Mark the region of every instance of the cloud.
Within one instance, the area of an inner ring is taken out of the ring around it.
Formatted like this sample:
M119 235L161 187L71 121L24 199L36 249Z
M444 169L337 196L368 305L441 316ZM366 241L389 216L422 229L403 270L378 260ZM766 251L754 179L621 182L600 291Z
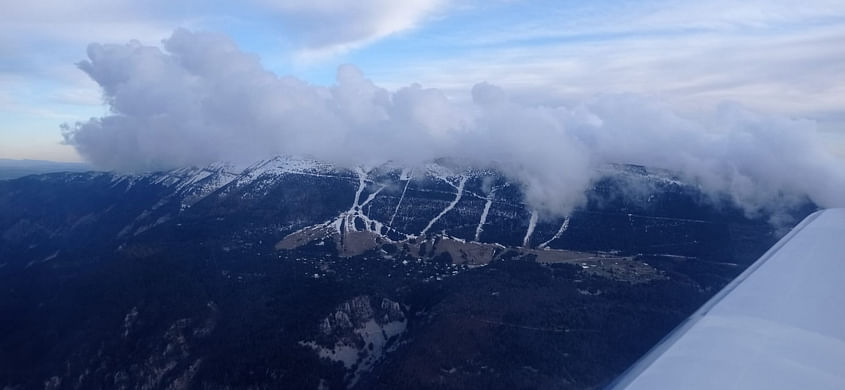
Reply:
M48 0L37 3L22 2L8 5L0 17L0 48L28 47L33 43L45 44L86 41L106 36L119 41L132 38L161 39L175 26L194 27L213 24L243 29L245 24L259 24L262 34L269 32L276 35L276 40L285 41L310 53L327 54L346 51L366 45L384 37L417 27L422 22L444 8L448 0L408 0L400 2L385 0L338 1L326 0L251 0L234 7L219 3L187 0L176 3L162 0L152 0L142 3L127 1L84 0L73 2ZM28 44L18 45L22 39Z
M137 38L146 42L157 42L167 37L176 27L193 29L208 28L236 34L269 51L285 51L282 61L297 61L307 56L336 54L367 45L387 36L416 27L447 5L447 0L411 0L400 2L381 0L348 1L310 0L251 0L236 4L195 0L178 1L152 0L141 2L125 0L81 0L77 1L46 0L37 2L13 2L5 4L0 15L0 54L4 59L0 64L0 75L13 74L30 77L32 84L50 80L63 85L69 81L51 72L62 65L67 66L76 58L79 46L105 37L115 44Z
M760 114L733 103L693 113L679 112L663 100L632 94L597 95L573 104L552 106L524 104L503 89L485 82L472 88L470 101L455 101L439 90L415 84L389 91L374 84L352 65L339 67L335 86L319 87L292 77L280 77L263 68L257 56L243 52L226 36L177 30L160 48L133 42L123 45L89 45L88 58L78 66L100 85L111 114L64 127L64 140L92 163L107 170L140 171L204 164L220 160L247 162L280 154L314 157L344 166L370 165L391 161L412 166L443 157L474 166L496 168L523 184L529 205L547 215L564 215L583 202L584 191L596 177L596 168L609 163L632 163L674 170L715 196L728 196L750 213L786 207L808 198L824 207L845 206L845 161L826 150L812 121Z
M482 7L465 13L451 12L447 26L439 25L437 50L417 50L395 61L367 65L368 74L377 75L380 83L393 86L412 80L440 88L452 96L458 96L477 80L494 80L514 97L531 102L571 104L598 93L633 92L660 96L690 110L715 107L723 100L736 100L756 110L817 119L826 127L845 131L844 109L845 87L829 81L845 71L843 58L845 35L845 2L820 0L802 2L753 0L746 2L711 0L694 2L674 0L649 0L623 5L608 1L583 2L560 7L559 2L541 1Z
M406 0L401 2L389 0L365 0L340 2L333 0L253 0L254 3L273 12L286 30L298 38L308 51L315 54L330 53L352 49L396 33L416 27L419 23L447 4L446 0Z

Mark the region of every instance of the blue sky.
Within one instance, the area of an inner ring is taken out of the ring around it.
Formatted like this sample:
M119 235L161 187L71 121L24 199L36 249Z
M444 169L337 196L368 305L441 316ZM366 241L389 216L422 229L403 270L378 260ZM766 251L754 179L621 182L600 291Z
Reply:
M414 83L437 88L456 101L467 100L473 84L486 81L506 88L514 99L537 105L573 104L602 94L631 93L654 96L671 103L677 110L693 112L731 100L757 111L813 120L835 153L845 153L845 1L810 0L801 2L773 0L725 1L528 1L366 0L351 2L321 0L301 1L250 0L236 4L220 1L153 1L87 0L77 1L45 0L4 4L0 22L0 158L27 158L75 161L81 158L71 146L62 145L59 125L104 115L109 110L101 102L101 90L74 64L86 58L86 47L91 42L123 44L135 38L147 45L158 45L178 28L226 34L243 50L258 55L264 67L279 75L291 75L317 85L332 85L338 65L352 63L376 84L392 90Z

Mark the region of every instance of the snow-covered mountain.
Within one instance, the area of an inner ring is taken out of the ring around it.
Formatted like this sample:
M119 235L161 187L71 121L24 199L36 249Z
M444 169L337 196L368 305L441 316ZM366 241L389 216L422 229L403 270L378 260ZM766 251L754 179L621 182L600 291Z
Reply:
M358 254L373 247L374 240L393 242L414 242L438 236L460 241L544 249L559 247L565 242L564 234L570 227L577 231L578 221L569 216L540 215L523 202L519 185L490 170L456 170L434 163L416 169L398 168L387 165L366 170L362 168L345 169L312 160L278 157L240 169L228 164L215 164L200 168L187 168L149 174L125 175L110 173L68 173L30 177L6 186L13 187L39 181L65 192L85 188L88 196L67 216L74 221L61 221L59 225L40 224L35 228L29 226L31 219L12 211L4 234L24 240L33 234L60 235L102 219L107 219L110 226L121 223L113 238L118 240L138 235L150 229L183 216L209 211L224 215L242 206L249 208L284 198L284 209L305 202L322 210L310 213L290 209L292 217L281 216L272 224L280 236L279 247L288 248L333 235L343 253ZM630 211L650 212L668 197L696 196L694 189L665 174L658 175L637 167L613 166L605 170L605 181L596 183L594 194L608 191L611 186L637 189L638 197L647 194L648 199L634 199L632 194L622 201L630 204ZM57 205L74 202L73 193L69 199L54 199ZM647 225L653 229L665 224L657 219ZM20 202L11 191L5 202ZM593 201L613 201L612 197ZM267 210L271 215L281 210Z
M16 319L0 326L0 385L57 388L230 388L234 387L379 388L498 388L527 387L576 388L604 384L764 250L775 238L764 216L752 220L728 203L719 203L667 173L634 166L608 166L586 195L586 203L567 215L545 215L526 204L519 184L492 170L459 169L441 161L414 168L387 165L348 169L313 160L279 157L244 167L222 164L137 175L95 172L47 174L0 182L0 287L0 317Z

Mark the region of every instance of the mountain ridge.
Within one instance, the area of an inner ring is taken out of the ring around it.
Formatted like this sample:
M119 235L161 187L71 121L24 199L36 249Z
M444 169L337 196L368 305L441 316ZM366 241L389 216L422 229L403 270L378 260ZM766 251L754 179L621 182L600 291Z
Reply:
M380 388L499 388L528 387L576 388L605 384L766 249L776 237L765 216L753 220L729 203L714 206L712 198L669 175L638 166L614 166L586 192L586 203L566 216L545 217L526 205L519 186L493 170L461 171L435 163L417 170L391 166L345 169L314 161L279 157L241 168L226 164L134 175L101 172L47 174L0 182L0 287L0 315L11 320L0 325L0 385L61 388L229 388L233 387ZM502 358L517 350L519 361Z

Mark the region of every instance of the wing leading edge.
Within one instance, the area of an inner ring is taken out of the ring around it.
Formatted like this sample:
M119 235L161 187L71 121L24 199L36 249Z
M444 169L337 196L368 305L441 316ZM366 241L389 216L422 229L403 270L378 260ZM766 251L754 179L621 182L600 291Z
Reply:
M615 389L845 389L845 209L827 209L810 215L745 271L672 332L609 387Z

